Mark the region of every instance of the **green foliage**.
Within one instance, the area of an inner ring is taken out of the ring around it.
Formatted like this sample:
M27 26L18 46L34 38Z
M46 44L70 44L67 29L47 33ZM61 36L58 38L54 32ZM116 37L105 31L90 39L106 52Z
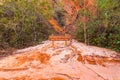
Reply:
M84 14L79 14L82 16L84 15L90 20L86 23L85 22L85 26L87 30L87 43L91 45L97 45L97 46L109 48L117 51L120 51L120 14L119 16L120 12L120 7L119 9L120 5L119 0L114 0L116 1L110 0L95 0L97 5L96 7L97 11L96 15L92 16L93 17L87 16L91 13L88 11L86 13L87 8L85 11L85 15L81 10L80 13L82 13ZM77 32L77 37L79 41L84 41L84 37L83 33L84 35L83 28L83 23L79 23L79 27Z
M0 6L0 47L2 48L15 47L20 48L35 44L36 43L37 43L46 39L47 39L48 35L52 33L48 30L50 29L47 24L44 24L46 23L42 21L44 21L42 17L39 12L37 12L38 10L37 5L38 1L36 0L35 0L31 2L25 1L27 0L21 0L23 1L19 0L9 0L4 3L4 5Z
M54 10L52 4L45 0L42 0L39 4L39 10L42 15L46 18L48 19L49 18L53 17L54 13Z

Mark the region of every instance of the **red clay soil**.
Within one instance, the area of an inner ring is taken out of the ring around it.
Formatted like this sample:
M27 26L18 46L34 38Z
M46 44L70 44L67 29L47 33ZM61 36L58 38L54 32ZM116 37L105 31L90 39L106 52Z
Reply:
M92 46L88 46L82 43L80 43L74 40L73 40L69 43L71 45L67 46L63 46L64 42L65 41L56 41L54 47L50 47L52 46L51 41L46 41L39 45L16 51L13 55L5 57L0 60L0 80L120 80L120 56L117 52L102 48Z
M57 3L60 4L61 2L61 6L64 10L65 11L64 16L65 21L64 30L61 29L58 25L56 21L57 20L51 19L48 20L53 26L56 31L61 33L64 34L65 32L72 33L70 32L75 32L77 28L75 25L75 22L77 18L81 23L82 22L83 23L87 23L88 22L90 18L85 17L87 16L81 15L79 16L79 20L78 17L79 10L82 10L87 8L90 13L90 16L92 16L96 14L96 8L95 1L93 0L85 0L85 3L84 1L83 3L84 0L53 0L57 2L56 3L54 3L54 2L50 0L51 4L58 5L56 4ZM81 2L82 5L80 5ZM59 6L55 6L57 7Z

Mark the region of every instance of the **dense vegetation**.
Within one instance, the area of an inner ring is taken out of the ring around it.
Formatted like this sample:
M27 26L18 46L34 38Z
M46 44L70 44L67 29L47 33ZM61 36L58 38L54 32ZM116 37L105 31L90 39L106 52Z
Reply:
M52 32L52 28L51 30L49 29L53 27L49 27L49 25L39 12L39 9L37 5L36 7L37 2L33 1L35 2L29 2L25 0L21 1L16 1L12 0L14 1L9 1L4 3L4 4L0 6L0 47L2 48L6 48L13 47L20 48L32 45L42 41L46 39L47 39L48 35Z
M110 0L95 0L96 2L97 8L96 6L97 10L97 14L91 17L92 16L88 13L90 12L85 12L85 15L91 20L85 24L87 36L86 40L87 38L87 44L94 45L96 45L102 47L110 48L117 51L120 51L120 10L119 6L120 8L120 4L119 2L120 0L114 0L116 1ZM78 40L83 41L84 41L84 31L82 25L83 27L83 23L79 23L78 25L79 27L77 36Z
M47 40L48 36L55 32L54 31L50 24L47 21L45 16L50 17L54 15L55 14L51 8L50 4L48 2L42 3L39 2L39 0L33 0L29 1L25 0L7 0L4 3L0 2L0 48L2 49L11 48L9 47L21 48L26 47L32 45L38 44L40 42L44 40ZM76 24L78 27L77 31L76 36L75 38L79 41L84 42L86 38L86 43L86 44L95 45L97 46L109 48L118 51L120 51L120 5L119 0L95 0L96 2L96 11L97 9L96 15L92 16L91 15L89 11L81 10L80 9L78 18L83 15L84 15L90 20L86 23L82 23L82 22L78 20ZM47 5L48 7L49 13L50 11L49 16L44 10L42 11L40 7L44 5ZM85 26L86 32L86 37L85 39L84 36L84 30L83 26ZM62 11L61 13L60 11L58 16L60 20L60 18L62 15ZM64 20L63 20L61 24L64 23Z

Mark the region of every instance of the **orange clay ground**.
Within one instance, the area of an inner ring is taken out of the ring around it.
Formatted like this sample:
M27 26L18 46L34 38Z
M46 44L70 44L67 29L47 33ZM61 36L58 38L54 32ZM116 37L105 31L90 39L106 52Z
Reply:
M65 47L63 44L65 43L62 41L56 41L54 47L51 47L51 41L44 41L42 44L24 49L13 52L14 55L7 56L0 59L0 80L120 80L120 55L117 55L120 53L103 48L101 48L93 46L88 46L82 43L80 43L74 40L72 40L72 41L68 43L71 44Z

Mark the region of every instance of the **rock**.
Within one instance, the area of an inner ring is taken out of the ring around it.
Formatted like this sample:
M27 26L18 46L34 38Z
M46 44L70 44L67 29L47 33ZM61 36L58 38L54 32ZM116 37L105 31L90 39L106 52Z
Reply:
M1 59L0 62L0 80L107 80L105 79L112 80L119 80L120 78L120 59L117 55L117 57L114 57L118 54L117 52L106 49L93 46L88 46L82 43L72 40L72 41L71 45L64 47L58 47L60 46L55 47L51 47L51 41L45 41L45 43L32 47L27 48L25 49L19 50L14 53L18 53L17 52L20 54L14 54ZM61 41L54 44L56 45L59 43L59 45L63 45Z

